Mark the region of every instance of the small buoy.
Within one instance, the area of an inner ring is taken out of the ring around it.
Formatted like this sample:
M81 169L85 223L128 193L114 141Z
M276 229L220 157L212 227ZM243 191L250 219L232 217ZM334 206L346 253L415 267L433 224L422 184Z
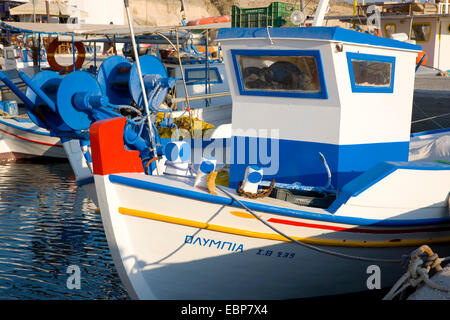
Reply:
M165 150L166 161L165 165L166 165L165 173L170 174L181 175L186 176L189 172L189 161L191 154L191 152L189 144L183 141L176 141L174 142L170 142L166 145Z
M194 185L196 187L203 188L207 188L207 176L216 169L217 160L213 158L207 157L203 157L201 163L197 172L197 176Z
M244 192L256 194L258 193L258 188L260 183L261 183L263 176L263 170L258 166L255 165L247 167L242 185L242 189Z

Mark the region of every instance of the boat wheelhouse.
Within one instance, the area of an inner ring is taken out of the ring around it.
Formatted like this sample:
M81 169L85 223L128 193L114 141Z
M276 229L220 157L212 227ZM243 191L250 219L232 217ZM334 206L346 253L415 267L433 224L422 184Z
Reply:
M231 138L235 140L255 138L278 149L279 156L276 174L267 174L267 179L274 178L278 181L291 183L297 181L310 185L326 184L327 174L319 157L319 151L325 156L332 173L334 186L340 188L358 175L383 161L408 161L414 79L414 64L420 46L335 27L313 27L315 28L222 29L218 35L227 61L227 69L233 103L232 130L243 132ZM252 163L248 157L239 163L237 150L231 167L230 184L235 187L249 164L257 164L264 168L264 158ZM276 138L256 136L254 130L268 130L277 134Z

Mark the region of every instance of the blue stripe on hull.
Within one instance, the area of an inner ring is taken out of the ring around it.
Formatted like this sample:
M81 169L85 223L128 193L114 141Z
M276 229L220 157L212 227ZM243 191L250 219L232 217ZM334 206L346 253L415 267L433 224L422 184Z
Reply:
M351 217L333 215L326 211L326 213L320 213L274 206L263 203L252 202L243 200L243 203L252 210L304 219L307 219L360 226L408 226L429 225L443 223L448 223L449 217L441 218L408 219L400 220L386 220ZM109 175L109 180L111 183L167 194L215 204L230 206L243 209L240 205L230 198L192 190L179 188L149 181L116 175Z

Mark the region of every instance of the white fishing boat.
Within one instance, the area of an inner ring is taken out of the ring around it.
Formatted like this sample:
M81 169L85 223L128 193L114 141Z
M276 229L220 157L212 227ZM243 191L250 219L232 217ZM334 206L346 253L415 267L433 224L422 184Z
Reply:
M64 150L59 138L50 136L50 132L37 126L27 118L19 117L0 117L0 139L2 142L0 149L0 160L5 161L25 159L36 158L56 158L65 159L66 157Z
M450 214L449 210L450 166L444 163L430 162L408 162L415 64L421 46L334 27L294 28L241 28L220 30L219 37L223 50L232 97L232 138L213 140L198 158L196 149L181 141L169 143L159 164L149 173L138 152L124 146L126 119L107 119L94 123L90 129L92 159L96 191L108 242L118 272L131 297L143 299L291 299L367 291L368 267L375 265L380 267L382 275L381 287L391 287L402 273L401 257L423 244L430 244L442 257L450 253ZM214 174L228 149L229 181L226 187L213 184ZM272 178L277 183L266 189Z

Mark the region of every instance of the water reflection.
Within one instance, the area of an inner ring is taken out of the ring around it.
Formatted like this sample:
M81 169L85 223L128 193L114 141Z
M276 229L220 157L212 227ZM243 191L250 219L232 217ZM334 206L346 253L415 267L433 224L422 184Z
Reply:
M102 224L100 215L95 212L95 208L81 188L76 187L70 166L66 163L40 164L13 163L0 166L0 299L127 299L128 295L122 286L110 255ZM69 276L66 272L68 265L78 265L81 271L81 290L71 290L65 285Z

